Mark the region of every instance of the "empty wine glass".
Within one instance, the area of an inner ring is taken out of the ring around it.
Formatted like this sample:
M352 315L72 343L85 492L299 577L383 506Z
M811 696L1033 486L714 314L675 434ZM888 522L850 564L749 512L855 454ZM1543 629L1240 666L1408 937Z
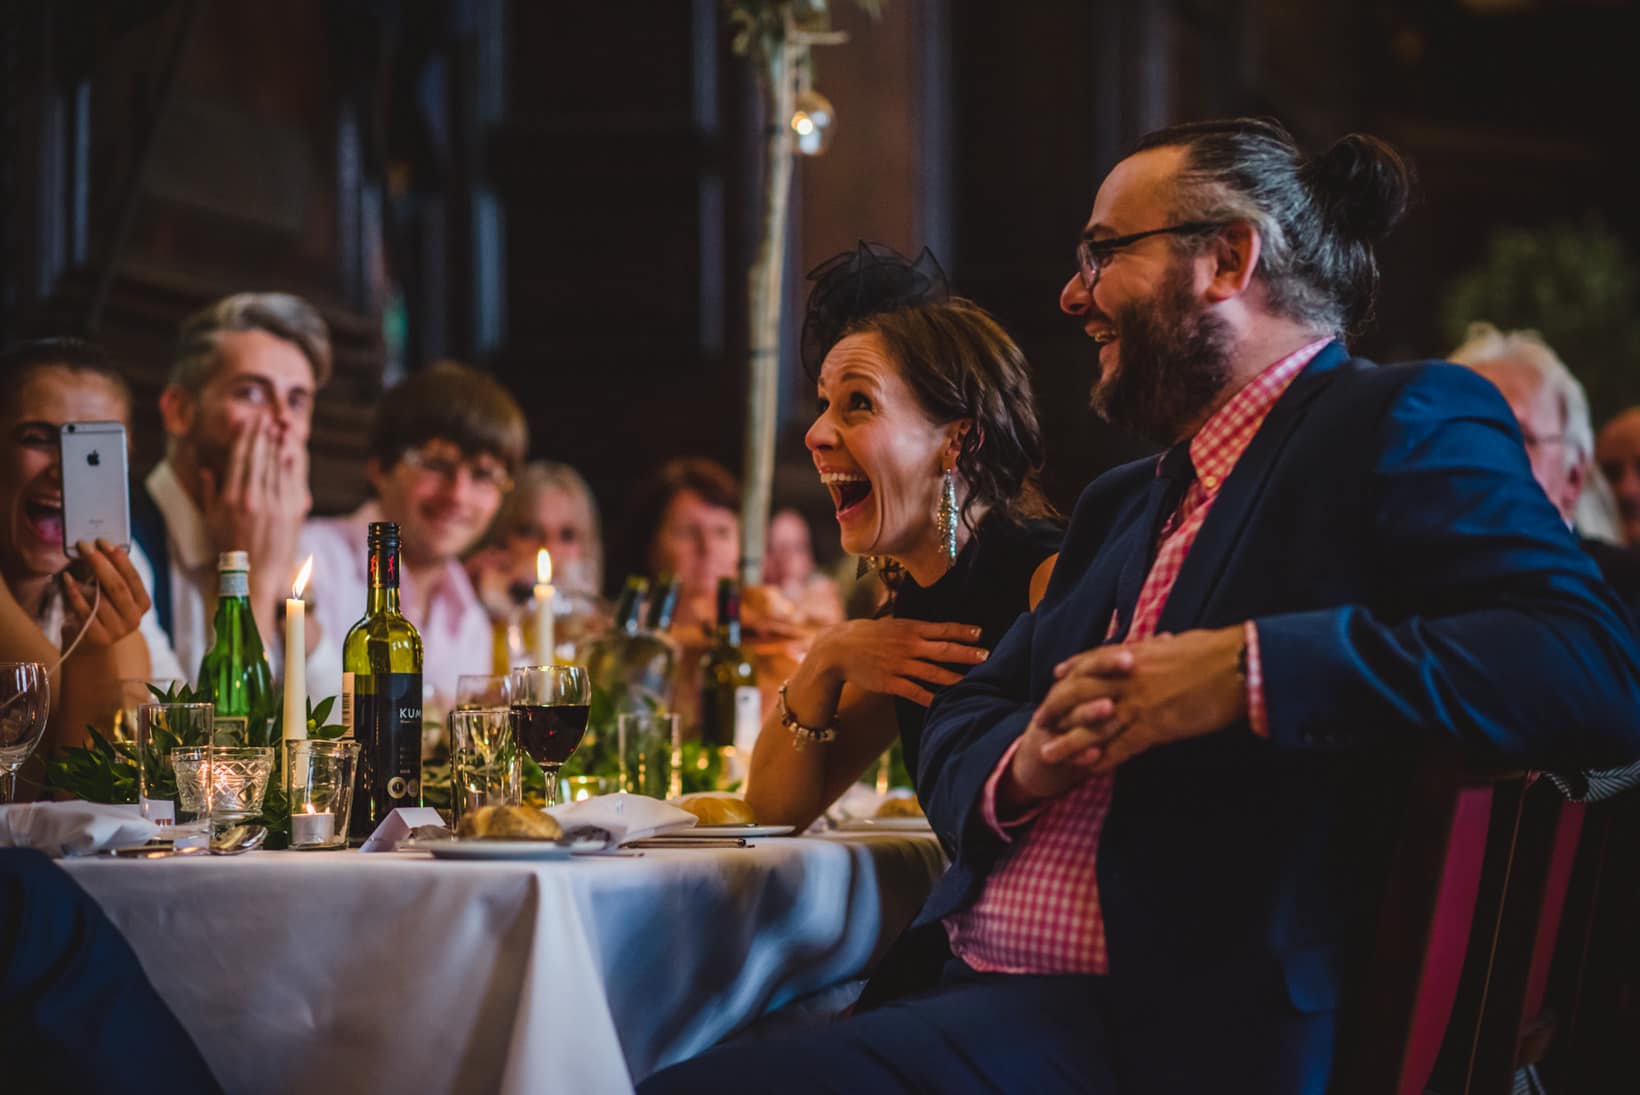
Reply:
M9 803L13 798L16 773L37 746L47 722L50 706L49 680L45 667L37 662L0 662L0 803Z
M456 689L455 710L485 709L509 706L511 694L510 679L508 675L466 674L458 676Z
M551 807L559 802L558 768L572 755L585 733L589 716L590 690L585 669L577 665L523 666L512 671L510 712L515 742L540 764L546 777L546 804Z

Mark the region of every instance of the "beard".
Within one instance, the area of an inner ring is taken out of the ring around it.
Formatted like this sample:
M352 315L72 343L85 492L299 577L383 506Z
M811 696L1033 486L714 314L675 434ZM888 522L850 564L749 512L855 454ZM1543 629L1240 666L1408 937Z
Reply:
M1150 300L1131 303L1110 315L1119 339L1115 369L1095 383L1091 404L1104 420L1156 443L1168 446L1178 441L1220 394L1230 375L1231 337L1226 321L1194 303L1189 264L1176 262Z

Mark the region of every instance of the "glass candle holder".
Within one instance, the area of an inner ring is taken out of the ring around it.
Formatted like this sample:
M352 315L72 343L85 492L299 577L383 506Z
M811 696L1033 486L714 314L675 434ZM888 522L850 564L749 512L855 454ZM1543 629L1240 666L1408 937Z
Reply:
M356 740L304 739L285 741L288 779L287 789L290 806L290 848L300 850L332 849L346 847L352 805L354 782L360 747Z
M234 823L242 822L260 815L274 764L274 750L270 747L239 747L214 745L210 749L208 779L210 789L209 804L213 826L219 822Z
M580 801L610 793L615 789L612 785L615 781L602 776L590 775L561 777L560 801L566 803Z

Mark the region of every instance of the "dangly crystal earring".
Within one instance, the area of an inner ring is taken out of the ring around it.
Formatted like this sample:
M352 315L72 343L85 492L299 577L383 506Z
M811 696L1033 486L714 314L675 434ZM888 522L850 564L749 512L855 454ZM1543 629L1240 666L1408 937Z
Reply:
M957 557L957 533L958 511L953 467L946 470L943 479L940 502L935 515L936 527L943 552L949 565L954 565Z

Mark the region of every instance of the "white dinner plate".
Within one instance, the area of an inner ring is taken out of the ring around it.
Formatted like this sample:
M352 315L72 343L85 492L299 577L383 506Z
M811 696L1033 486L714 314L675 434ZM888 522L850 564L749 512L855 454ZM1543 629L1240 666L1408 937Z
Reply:
M685 838L694 836L707 837L778 837L793 834L795 827L791 825L734 825L698 826L690 828L671 831L657 835L669 838Z
M838 824L838 830L843 831L933 832L931 826L925 818L911 817L896 817L878 818L850 818Z
M400 850L425 851L440 859L465 860L551 860L568 859L571 855L602 851L605 845L600 841L580 841L569 845L552 841L475 839L407 841L400 844Z

